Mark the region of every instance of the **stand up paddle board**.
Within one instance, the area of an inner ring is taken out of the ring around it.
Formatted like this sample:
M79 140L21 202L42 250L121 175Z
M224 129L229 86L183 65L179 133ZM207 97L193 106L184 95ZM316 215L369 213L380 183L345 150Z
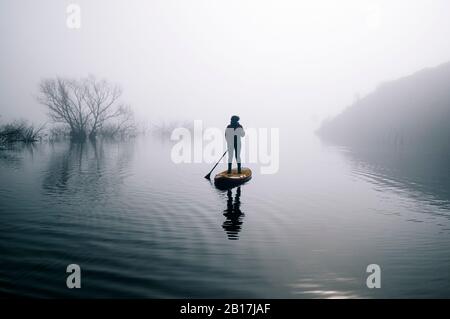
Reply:
M228 174L226 170L214 176L214 183L217 188L224 189L232 188L242 184L248 181L252 178L252 171L248 168L242 168L240 173L237 172L237 168L232 170L231 174Z

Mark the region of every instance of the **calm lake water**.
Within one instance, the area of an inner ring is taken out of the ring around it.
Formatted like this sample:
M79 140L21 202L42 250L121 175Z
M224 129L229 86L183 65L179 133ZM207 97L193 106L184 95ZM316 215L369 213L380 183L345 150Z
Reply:
M43 143L0 151L0 294L36 297L229 298L349 298L450 297L450 215L449 170L423 170L405 162L402 154L389 154L400 159L397 163L376 154L356 154L344 148L324 144L316 137L307 135L292 145L281 142L280 171L274 175L260 175L258 164L248 164L255 175L250 182L229 192L218 190L202 177L211 169L211 164L173 164L170 159L171 142L146 136L129 142L99 142L95 144ZM82 289L66 288L66 266L73 263L81 266ZM382 271L382 289L368 289L366 267L370 264L379 264ZM226 168L224 163L215 172Z

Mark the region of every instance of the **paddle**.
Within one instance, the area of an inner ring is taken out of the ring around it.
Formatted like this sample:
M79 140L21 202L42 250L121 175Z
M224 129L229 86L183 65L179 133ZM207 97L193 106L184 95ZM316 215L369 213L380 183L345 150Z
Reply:
M219 160L214 166L210 172L204 177L209 180L210 178L210 176L213 171L225 155L226 155L227 151L225 151L221 158Z

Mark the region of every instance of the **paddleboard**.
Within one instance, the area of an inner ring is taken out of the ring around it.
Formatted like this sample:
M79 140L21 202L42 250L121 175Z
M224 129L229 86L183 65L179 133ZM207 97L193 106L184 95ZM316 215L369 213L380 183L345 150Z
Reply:
M228 174L227 171L224 171L215 175L214 179L214 183L216 187L223 189L225 189L235 187L244 183L248 181L252 178L252 171L248 168L243 168L241 169L241 173L237 173L237 168L232 170L231 174Z

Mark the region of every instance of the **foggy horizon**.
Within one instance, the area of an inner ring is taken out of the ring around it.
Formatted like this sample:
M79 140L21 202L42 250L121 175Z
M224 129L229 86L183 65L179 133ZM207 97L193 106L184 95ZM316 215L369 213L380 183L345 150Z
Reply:
M347 1L338 3L331 1L318 1L306 3L295 1L232 1L222 2L200 1L179 2L175 1L95 1L75 1L81 8L81 29L68 29L66 8L72 1L3 1L0 5L0 28L3 52L0 58L0 122L23 118L38 124L49 121L46 108L35 100L41 78L65 77L78 78L93 75L121 85L124 91L123 100L131 105L139 122L157 123L164 121L200 119L217 126L236 112L250 126L280 126L282 122L299 123L306 127L317 128L322 120L334 116L361 97L375 90L378 85L450 61L450 46L446 45L450 34L450 22L445 15L450 9L450 3L443 1Z

